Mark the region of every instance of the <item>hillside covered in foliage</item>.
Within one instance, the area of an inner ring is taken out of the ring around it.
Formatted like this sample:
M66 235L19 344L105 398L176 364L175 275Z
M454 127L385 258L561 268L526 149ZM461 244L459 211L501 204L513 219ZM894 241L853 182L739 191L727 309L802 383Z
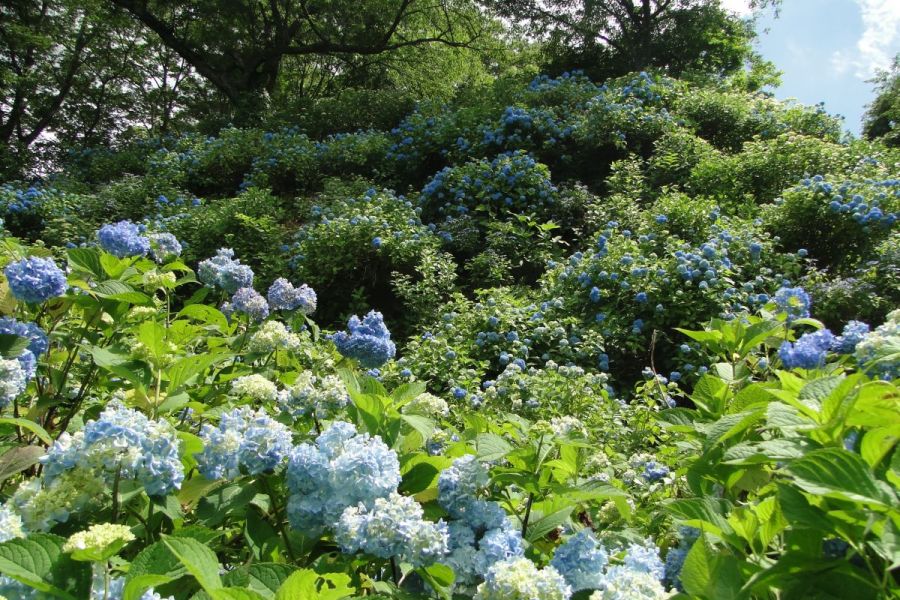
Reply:
M610 14L546 21L543 3L456 4L436 15L413 2L376 1L359 16L339 2L296 17L289 1L262 21L295 34L290 42L225 10L191 27L177 27L183 9L163 2L114 1L106 22L79 21L95 40L135 31L134 65L180 64L183 88L167 74L156 96L122 84L120 96L92 97L103 62L62 100L37 136L8 142L0 200L0 596L116 599L463 598L486 600L721 598L897 598L900 546L900 148L896 147L890 73L868 115L871 139L855 139L825 110L772 98L773 67L751 52L753 28L711 2L651 3L662 16L643 38L628 27L604 31L628 0L601 3ZM16 44L35 43L14 27L3 57L27 92ZM240 71L259 47L283 53L278 68ZM96 111L144 110L85 132L89 105ZM37 93L18 127L53 106ZM64 1L45 33L67 32ZM101 60L92 45L80 61ZM370 33L393 24L386 39Z

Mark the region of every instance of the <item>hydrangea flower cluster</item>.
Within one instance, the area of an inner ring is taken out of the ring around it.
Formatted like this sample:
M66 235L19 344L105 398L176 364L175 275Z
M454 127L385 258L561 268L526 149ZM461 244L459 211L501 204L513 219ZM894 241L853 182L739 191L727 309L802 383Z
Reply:
M832 350L841 354L852 354L857 346L865 337L870 331L869 325L861 321L851 320L845 326L840 336L836 337Z
M346 508L361 505L371 510L378 498L386 498L396 491L401 479L398 456L377 436L372 438L366 433L359 434L351 423L336 421L317 437L315 445L301 444L294 449L289 458L286 481L291 493L287 508L288 518L294 528L310 534L316 534L337 523Z
M270 287L268 291L268 300L272 309L289 311L298 310L305 315L313 314L317 307L317 297L315 291L311 288L304 284L299 287L294 287L293 284L284 278L278 278Z
M672 596L654 576L649 573L616 566L608 570L608 581L605 588L592 594L588 600L666 600Z
M496 563L486 571L484 582L478 586L475 600L567 600L572 596L572 590L563 577L551 566L539 569L527 558L514 558Z
M895 310L888 314L886 322L867 335L855 347L855 356L859 364L864 366L866 370L885 380L892 380L900 377L900 310Z
M343 383L339 377L331 375L320 377L308 371L304 371L297 378L292 386L278 393L278 404L284 412L289 414L295 419L313 414L319 419L325 419L332 418L349 403L349 397Z
M204 451L196 455L199 472L208 479L234 479L243 473L254 475L273 470L280 465L293 448L291 432L287 427L271 418L262 410L254 410L248 407L238 407L228 413L223 414L217 427L207 424L203 426L200 436L204 443Z
M101 248L119 258L124 258L132 256L146 256L151 250L151 240L143 234L143 227L126 220L105 225L99 229L97 235Z
M565 543L558 547L550 564L563 576L573 591L602 589L605 583L604 571L610 559L606 550L599 542L590 529L585 528L569 538Z
M699 538L700 530L693 527L683 526L679 528L679 542L677 547L670 548L666 556L665 567L665 579L668 584L681 591L683 590L680 578L680 574L689 551L695 541Z
M108 493L109 483L91 468L76 467L49 480L33 479L21 485L8 503L20 515L26 531L46 531L59 522L66 522L70 514L78 512L90 502L102 497Z
M277 385L260 374L252 374L234 379L231 384L231 394L237 397L246 397L258 402L274 401L278 395Z
M824 365L828 350L836 344L836 337L826 328L815 332L803 334L795 343L784 341L777 352L785 368L790 369L798 368L811 369L818 368Z
M473 455L466 455L455 460L452 465L441 473L438 483L438 502L449 514L453 521L449 524L450 544L450 554L443 562L453 567L457 585L465 587L474 585L494 563L524 556L524 545L519 530L514 528L501 507L495 502L478 499L475 495L490 481L486 470Z
M429 565L439 560L449 552L447 525L443 521L433 522L424 520L422 507L413 499L395 492L386 498L376 498L371 511L363 505L353 506L346 508L334 528L335 539L345 553L360 551L383 558L399 557L416 567Z
M0 505L0 543L5 542L11 539L25 537L22 520L18 513L6 505Z
M787 287L783 287L777 290L774 299L776 306L779 311L787 314L788 322L792 321L799 318L806 318L810 316L810 311L811 300L805 289L798 287L793 288Z
M64 295L69 287L65 275L52 258L44 258L32 256L9 264L4 270L10 290L17 300L29 303L40 303Z
M19 361L14 359L6 359L0 358L0 409L5 408L24 392L27 386L28 378Z
M232 297L230 305L233 311L241 312L247 314L253 322L260 322L266 319L269 314L269 306L265 298L251 287L242 287L236 291Z
M249 348L252 352L265 353L269 353L279 350L286 350L290 352L294 352L299 350L302 344L300 337L296 334L292 332L280 321L271 320L265 322L252 336L249 343Z
M155 261L161 264L180 257L183 249L181 244L177 238L171 233L157 233L148 236L151 244L151 252Z
M129 526L109 523L94 524L87 530L77 532L70 536L63 547L63 551L70 553L82 551L86 551L99 554L116 545L120 546L136 539Z
M39 358L49 347L49 340L47 335L36 323L30 322L19 322L15 318L7 317L2 317L0 320L0 334L8 334L20 336L29 340L27 350L33 354L35 358Z
M427 392L423 392L402 407L402 411L407 414L414 414L429 417L435 417L447 416L449 413L449 407L446 401L441 398Z
M348 322L348 332L336 332L331 338L340 353L346 357L356 359L363 368L376 368L381 366L396 355L396 347L390 338L390 333L384 322L383 315L379 312L372 309L361 321L357 315L352 316Z
M218 249L216 256L200 262L198 266L197 275L200 281L211 287L217 287L223 290L228 294L233 294L242 288L253 286L254 274L249 266L241 264L239 259L234 259L234 250L226 248Z
M164 495L179 487L185 476L179 454L179 441L174 429L168 422L151 420L141 413L125 407L117 401L112 401L105 409L98 420L89 421L82 430L72 435L65 433L52 445L43 459L45 482L50 483L63 474L75 468L94 471L103 477L111 484L117 473L123 480L136 479L150 496Z

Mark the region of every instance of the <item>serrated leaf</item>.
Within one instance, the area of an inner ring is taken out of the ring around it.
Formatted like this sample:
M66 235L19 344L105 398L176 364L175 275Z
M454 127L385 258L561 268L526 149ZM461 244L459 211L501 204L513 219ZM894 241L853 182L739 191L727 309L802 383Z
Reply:
M804 457L788 465L785 470L790 473L799 487L809 493L844 500L859 502L882 508L887 508L894 505L897 500L876 484L876 479L860 456L842 449L834 448L826 448L810 452Z
M35 533L26 538L13 539L0 544L0 573L38 590L69 600L87 597L91 584L91 572L89 564L72 560L62 549L65 539L59 536L41 533Z
M74 248L67 251L68 264L81 270L91 274L98 278L105 278L105 273L100 260L100 254L95 248Z
M354 594L356 590L350 586L350 577L342 573L336 573L320 574L304 568L291 574L278 590L275 596L275 600L336 600Z
M26 429L34 434L43 442L49 446L53 443L53 440L47 431L39 424L29 419L24 418L4 417L0 419L0 424L9 424Z
M190 304L181 310L177 315L181 317L187 317L218 328L221 331L227 331L229 327L227 319L223 313L214 307L201 304Z
M223 575L223 584L230 587L237 587L246 588L256 592L268 599L274 599L277 591L288 578L297 569L290 565L278 563L258 563L239 567Z
M489 462L501 459L514 449L512 445L498 435L490 433L483 433L476 436L476 448L478 459L482 461Z
M190 538L165 537L162 541L163 543L207 592L221 588L222 584L219 574L219 564L216 555L207 547L198 541Z

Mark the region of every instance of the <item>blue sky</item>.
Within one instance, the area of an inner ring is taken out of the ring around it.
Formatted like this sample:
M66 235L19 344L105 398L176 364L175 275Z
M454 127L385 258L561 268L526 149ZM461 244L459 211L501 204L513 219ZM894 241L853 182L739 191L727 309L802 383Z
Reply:
M895 54L900 51L900 0L783 0L778 18L770 8L762 12L757 19L758 51L782 71L782 85L774 91L777 98L795 98L806 105L824 102L827 110L844 116L846 129L858 134L865 105L872 100L872 84L866 82L880 68L887 68ZM749 14L747 0L723 0L723 5L742 14Z

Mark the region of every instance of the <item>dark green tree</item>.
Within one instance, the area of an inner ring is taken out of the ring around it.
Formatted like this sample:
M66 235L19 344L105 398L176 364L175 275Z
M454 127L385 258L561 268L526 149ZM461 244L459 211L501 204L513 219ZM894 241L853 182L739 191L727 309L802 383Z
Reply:
M176 0L107 0L127 11L157 35L165 45L175 51L232 104L237 123L253 122L263 115L268 101L277 91L281 69L286 57L309 57L312 65L327 65L340 70L341 62L329 59L379 55L411 47L437 43L453 47L469 47L480 37L484 18L469 0L266 0L201 0L187 3Z
M556 72L577 68L598 80L644 69L662 69L674 76L697 73L720 76L736 72L755 56L751 44L755 36L752 21L741 19L721 7L719 0L488 0L489 4L511 20L527 28L535 35L546 41L548 67Z
M881 71L872 81L876 86L876 97L868 107L863 119L863 134L869 139L880 139L887 145L895 147L900 146L900 53L895 58L890 69Z

